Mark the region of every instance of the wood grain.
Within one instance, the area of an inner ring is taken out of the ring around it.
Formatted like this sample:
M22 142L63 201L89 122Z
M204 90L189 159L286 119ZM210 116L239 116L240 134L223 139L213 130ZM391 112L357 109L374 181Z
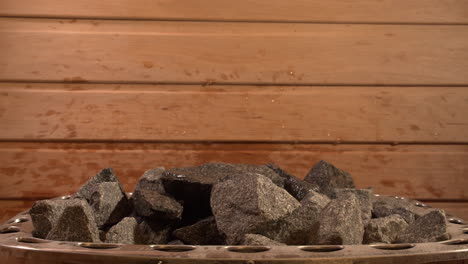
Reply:
M430 202L426 204L428 204L432 206L432 207L444 209L446 212L455 216L463 219L467 221L468 224L468 203L464 202L457 202L453 203L447 202Z
M62 0L35 0L33 5L30 0L2 0L0 4L0 15L7 16L23 16L54 17L89 18L145 19L196 20L245 21L291 21L314 22L342 22L393 23L468 23L468 1L464 0L355 0L351 1L335 0L296 0L292 1L272 0L242 0L238 1L224 0L201 0L193 1L159 0L104 0L97 1L89 0L66 1Z
M162 83L176 83L281 84L376 85L468 85L468 80L468 33L468 25L375 25L276 23L165 22L155 21L70 20L50 19L27 19L1 18L0 23L0 80L21 81L127 82Z
M0 200L0 225L14 216L30 208L34 202L34 200ZM445 210L446 212L461 218L464 219L468 219L468 203L464 202L431 202L426 204L428 204L436 208L440 208Z
M11 218L22 212L27 210L31 207L34 202L33 200L0 200L0 225L2 224Z
M394 146L378 145L268 144L167 144L129 143L14 143L2 142L0 146L0 198L32 198L58 196L73 193L82 184L101 169L107 167L113 167L127 191L132 191L134 185L145 170L160 166L168 168L197 165L209 162L225 162L261 164L275 162L297 176L302 178L315 163L321 159L327 160L352 174L358 187L373 187L376 193L425 199L468 200L467 184L468 145L398 145Z
M0 138L4 140L38 140L107 141L257 141L278 142L439 142L468 143L468 121L465 114L468 110L468 87L303 87L207 86L145 85L0 83Z

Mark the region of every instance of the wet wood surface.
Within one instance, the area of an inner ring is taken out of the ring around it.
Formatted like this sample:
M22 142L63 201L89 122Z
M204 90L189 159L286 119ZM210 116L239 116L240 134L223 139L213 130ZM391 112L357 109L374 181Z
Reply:
M173 167L197 165L208 162L261 163L275 162L302 179L315 161L325 159L352 173L359 188L373 186L376 193L409 197L427 200L455 215L467 218L468 184L468 134L466 114L468 110L468 1L464 0L328 0L240 0L208 0L186 1L164 0L81 0L75 1L46 0L0 0L0 218L5 219L30 206L33 200L72 193L101 168L113 167L128 192L145 170L159 166Z
M335 0L296 0L292 1L274 0L201 0L193 1L159 0L104 0L97 1L91 0L68 1L60 0L35 0L33 6L29 0L2 0L0 4L0 15L7 16L15 16L95 18L132 19L201 20L242 21L298 21L302 22L379 23L467 23L468 0L460 0L355 0L351 1Z
M441 200L468 200L466 189L468 182L466 163L468 159L468 146L464 145L361 145L299 144L203 144L125 143L32 143L5 142L0 144L0 191L2 197L15 198L32 198L58 196L73 193L86 181L101 169L107 167L114 168L126 191L132 191L135 183L145 170L161 166L168 168L198 165L209 162L224 162L262 164L274 162L300 178L304 177L312 166L322 158L350 172L359 188L373 187L376 193L403 196L420 199Z
M468 120L466 116L468 109L468 89L464 87L366 87L268 86L260 87L254 86L146 85L74 84L0 83L0 122L4 128L0 130L0 138L4 140L19 140L140 141L222 141L226 142L247 141L277 142L380 143L468 143Z
M0 225L22 212L28 210L33 205L34 201L35 200L0 200Z
M468 51L465 46L468 41L468 25L402 25L354 24L252 23L188 22L100 20L0 18L0 32L2 39L0 46L0 81L99 82L175 83L275 84L352 85L468 85Z

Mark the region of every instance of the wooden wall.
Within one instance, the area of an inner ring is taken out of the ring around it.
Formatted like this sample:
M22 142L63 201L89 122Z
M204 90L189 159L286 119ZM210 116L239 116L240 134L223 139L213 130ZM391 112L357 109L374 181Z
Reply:
M319 159L325 159L352 173L359 187L373 186L377 193L410 197L428 201L453 213L468 217L468 0L293 0L192 0L0 0L0 208L0 218L4 219L29 206L32 200L71 193L102 167L114 167L128 192L144 170L158 166L190 166L212 161L255 163L274 162L302 178Z

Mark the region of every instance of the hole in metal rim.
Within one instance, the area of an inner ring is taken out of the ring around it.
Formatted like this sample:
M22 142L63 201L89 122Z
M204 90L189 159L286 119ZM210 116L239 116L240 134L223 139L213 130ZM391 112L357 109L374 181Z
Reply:
M447 220L451 223L458 224L463 224L463 221L460 219L454 218L450 218Z
M65 241L57 241L54 243L57 243L59 245L74 245L74 243L73 242Z
M439 242L446 245L461 245L468 244L468 239L453 239L455 240L450 240Z
M4 234L11 233L19 232L20 230L20 228L15 226L10 226L0 229L0 234Z
M20 218L13 219L8 222L9 224L16 223L21 223L29 221L30 220L26 217L18 217Z
M265 246L227 246L226 249L233 252L244 253L251 253L262 252L267 251L271 249L271 247Z
M30 243L48 243L52 241L37 238L31 237L18 237L16 238L17 242Z
M104 243L100 243L82 242L77 245L85 248L98 249L109 249L121 247L120 246L119 244Z
M387 250L400 250L409 249L415 247L415 244L409 243L403 243L401 244L380 244L370 245L370 247L378 249Z
M312 246L299 246L299 249L304 251L317 252L331 252L340 250L344 249L344 246L340 245L316 245Z
M196 246L186 245L150 245L151 248L155 250L163 251L168 252L181 252L190 251L196 249Z

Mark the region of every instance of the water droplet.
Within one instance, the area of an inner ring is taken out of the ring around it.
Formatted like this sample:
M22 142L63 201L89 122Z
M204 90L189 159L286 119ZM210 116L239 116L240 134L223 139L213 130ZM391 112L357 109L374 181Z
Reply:
M295 74L293 73L295 72L291 71L289 73L291 76Z
M273 99L270 101L273 103L276 101Z
M327 133L327 136L330 137L332 135L329 133Z

